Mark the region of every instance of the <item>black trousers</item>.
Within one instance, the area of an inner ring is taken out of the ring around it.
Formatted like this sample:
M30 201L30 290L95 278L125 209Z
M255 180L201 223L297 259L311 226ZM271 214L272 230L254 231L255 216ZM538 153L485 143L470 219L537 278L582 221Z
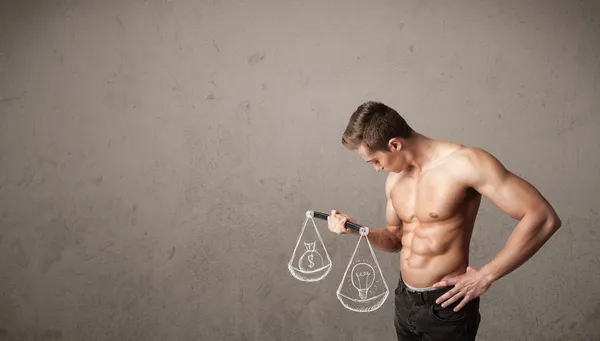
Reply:
M443 309L440 304L436 304L435 300L454 287L452 286L445 287L425 292L415 292L406 287L401 277L395 292L395 325L398 341L414 341L471 341L475 340L481 318L479 310L480 297L468 302L458 313L452 310L460 303L460 299Z

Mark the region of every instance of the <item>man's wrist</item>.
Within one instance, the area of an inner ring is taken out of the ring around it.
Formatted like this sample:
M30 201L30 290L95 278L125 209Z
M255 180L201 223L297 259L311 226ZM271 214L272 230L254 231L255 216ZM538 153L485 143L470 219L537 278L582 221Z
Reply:
M497 271L494 271L490 266L486 265L479 270L482 274L485 281L490 285L498 280L500 277L497 273Z

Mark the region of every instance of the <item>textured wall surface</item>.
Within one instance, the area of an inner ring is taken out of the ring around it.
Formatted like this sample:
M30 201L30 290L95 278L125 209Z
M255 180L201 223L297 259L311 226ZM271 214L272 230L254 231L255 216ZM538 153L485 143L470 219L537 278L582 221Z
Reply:
M381 100L403 114L412 126L426 135L482 147L495 154L506 166L538 187L559 212L564 226L528 263L497 283L482 297L480 340L600 340L600 152L600 2L596 1L249 1L54 1L7 0L0 2L0 340L394 340L392 299L370 314L352 313L341 306L334 294L357 239L332 234L319 224L334 267L322 282L307 284L293 279L286 268L307 209L326 211L334 207L371 226L384 226L384 173L378 173L339 143L350 113L365 100ZM473 266L481 266L498 252L517 223L484 200L470 249ZM390 288L397 284L398 255L376 253Z

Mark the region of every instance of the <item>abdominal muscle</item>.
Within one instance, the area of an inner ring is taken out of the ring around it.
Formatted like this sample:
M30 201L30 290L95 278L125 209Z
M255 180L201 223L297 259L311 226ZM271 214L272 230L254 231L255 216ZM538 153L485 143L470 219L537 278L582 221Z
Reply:
M423 288L432 286L436 282L465 273L469 260L469 241L473 226L464 226L464 222L450 221L443 221L427 224L422 224L415 222L403 224L402 248L400 254L400 270L404 282L413 287Z

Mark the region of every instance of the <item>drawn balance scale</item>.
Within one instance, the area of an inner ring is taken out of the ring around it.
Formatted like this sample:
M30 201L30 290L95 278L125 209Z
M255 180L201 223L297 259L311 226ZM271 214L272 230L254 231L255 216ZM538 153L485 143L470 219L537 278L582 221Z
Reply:
M304 223L288 266L289 270L294 277L300 281L311 282L319 281L327 275L331 269L331 260L312 217L310 218L308 212Z
M385 301L389 293L388 288L368 238L368 228L351 222L345 222L346 227L360 233L360 237L336 293L338 299L345 308L358 312L370 312L379 308ZM331 269L331 260L313 218L327 220L328 214L315 211L307 211L305 220L288 266L289 271L296 279L306 282L316 282L327 276Z

